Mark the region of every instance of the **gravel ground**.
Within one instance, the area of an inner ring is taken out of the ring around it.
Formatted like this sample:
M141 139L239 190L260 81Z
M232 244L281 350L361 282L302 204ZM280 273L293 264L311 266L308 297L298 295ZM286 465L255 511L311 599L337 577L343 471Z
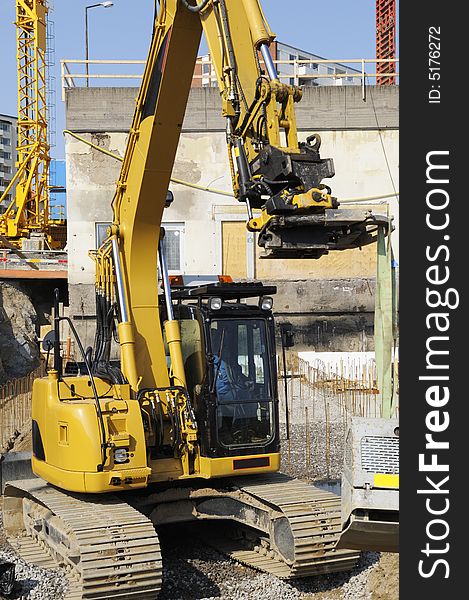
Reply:
M16 554L6 542L3 529L0 529L0 562L11 562L15 563L15 570L16 584L12 594L8 596L8 600L61 600L65 597L65 593L67 586L65 571L61 569L44 569L28 564L19 557ZM4 597L0 593L0 600Z
M351 600L398 600L398 590L397 557L368 552L363 554L354 571L286 582L231 561L200 541L192 527L187 528L179 527L161 532L161 538L164 560L164 583L158 600ZM17 585L15 591L9 598L13 600L62 600L66 598L66 578L62 569L46 570L29 565L4 546L0 553L0 560L15 562Z
M350 572L297 580L287 582L236 563L203 544L198 537L198 528L192 526L167 529L162 531L161 538L164 560L164 583L159 600L302 600L368 600L372 598L367 588L369 574L379 563L380 557L379 553L364 553L355 569ZM384 596L381 600L393 600Z

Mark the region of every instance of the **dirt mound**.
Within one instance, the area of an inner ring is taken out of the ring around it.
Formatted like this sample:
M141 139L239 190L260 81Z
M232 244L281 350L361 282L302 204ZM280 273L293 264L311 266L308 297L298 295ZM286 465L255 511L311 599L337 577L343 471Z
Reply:
M377 566L370 573L367 585L367 591L370 595L371 600L397 600L399 597L399 554L393 554L383 553Z
M0 282L0 384L7 380L23 376L38 366L40 355L36 332L37 313L30 299L23 289L21 284Z

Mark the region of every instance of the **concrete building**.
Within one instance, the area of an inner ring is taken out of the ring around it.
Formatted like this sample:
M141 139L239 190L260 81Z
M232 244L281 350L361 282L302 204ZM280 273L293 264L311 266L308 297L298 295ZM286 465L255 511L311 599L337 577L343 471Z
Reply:
M230 193L231 183L218 89L210 88L192 88L172 177L186 183L172 183L175 202L164 214L164 225L168 233L168 262L172 273L201 274L229 274L238 279L255 278L276 284L279 288L275 303L277 316L294 324L299 344L318 350L372 350L373 312L374 308L375 246L369 246L359 250L332 253L318 260L262 260L254 235L245 230L246 208L228 196L193 188L192 184ZM398 86L371 87L367 88L367 101L363 101L361 88L355 86L325 87L306 87L303 100L296 106L299 134L302 140L315 131L322 137L321 155L334 158L336 175L329 183L338 199L367 198L392 194L398 192ZM66 136L69 285L70 313L81 329L85 345L92 344L94 308L94 266L88 255L88 250L100 244L111 217L110 207L121 162L75 138ZM66 127L95 145L123 157L137 90L130 88L75 88L66 90ZM390 197L390 210L398 227L398 201ZM398 236L394 235L395 254L398 258Z
M2 196L6 188L14 175L16 169L17 151L17 118L8 115L0 114L0 197ZM14 186L0 206L0 213L3 213L14 195Z
M307 86L330 85L361 85L360 71L352 67L335 62L322 63L326 59L310 52L301 50L289 45L276 41L270 45L270 52L274 61L278 61L276 65L280 80L291 85ZM216 78L209 54L199 57L195 69L193 83L193 87L217 87ZM302 62L296 63L296 61L310 61L306 63Z

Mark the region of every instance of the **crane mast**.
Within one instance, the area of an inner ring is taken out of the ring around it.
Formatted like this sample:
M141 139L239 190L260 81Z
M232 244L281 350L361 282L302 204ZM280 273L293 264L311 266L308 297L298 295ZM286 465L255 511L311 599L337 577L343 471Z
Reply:
M381 60L394 60L396 57L396 23L397 17L396 4L396 0L376 0L376 42L377 76L376 85L392 85L396 84L396 78L392 75L386 75L394 72L395 67L394 62L378 62Z
M46 245L53 249L63 248L65 244L65 221L51 219L50 210L49 180L50 150L48 138L47 73L47 62L46 57L48 4L46 0L16 0L16 27L18 87L18 122L17 171L0 200L0 204L16 183L15 193L5 212L0 218L0 234L5 242L21 247L32 232L44 234Z

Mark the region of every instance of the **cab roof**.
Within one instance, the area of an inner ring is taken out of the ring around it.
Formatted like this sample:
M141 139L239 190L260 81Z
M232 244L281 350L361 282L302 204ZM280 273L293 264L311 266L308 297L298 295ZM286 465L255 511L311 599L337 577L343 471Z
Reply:
M235 283L230 283L218 282L211 284L203 285L194 287L188 286L172 289L171 295L173 299L206 299L214 297L219 297L223 300L238 300L246 298L250 298L275 295L277 291L277 286L267 286L259 282Z

